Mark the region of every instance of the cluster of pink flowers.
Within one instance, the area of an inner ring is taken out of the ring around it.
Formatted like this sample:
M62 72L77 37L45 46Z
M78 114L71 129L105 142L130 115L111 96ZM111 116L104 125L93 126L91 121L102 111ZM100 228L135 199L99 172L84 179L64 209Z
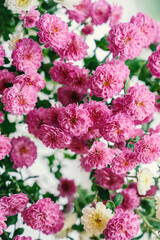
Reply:
M139 216L135 214L131 211L127 211L123 212L123 210L117 210L116 215L115 215L109 220L107 224L107 228L103 231L106 240L113 240L118 239L125 240L129 240L136 236L139 230L140 226L140 221L138 218Z
M4 214L3 210L0 209L0 235L3 234L3 229L6 229L7 227L6 223L3 221L7 221L7 219Z
M32 240L32 238L31 237L27 237L18 235L13 239L16 240Z
M4 212L5 216L12 216L17 214L18 213L22 212L27 206L29 199L26 194L22 193L17 193L19 194L13 194L8 197L5 196L0 199L0 207Z
M5 158L6 155L8 155L11 149L11 147L10 140L11 142L10 138L3 136L5 135L0 135L0 159L1 161L4 157Z
M150 57L149 55L148 62L148 63L146 67L149 68L152 75L158 78L160 78L160 45L157 46L157 51L152 53Z
M96 95L97 97L101 97L105 99L112 98L112 97L117 95L124 87L124 85L126 78L129 78L129 74L130 72L127 66L121 61L113 59L111 62L107 61L106 64L103 64L97 68L95 72L93 72L93 76L91 78L91 93L92 95Z
M21 168L25 166L27 167L31 166L37 157L37 148L35 144L28 138L24 136L16 138L13 138L11 142L12 146L10 154L10 160L14 163L13 166L15 168Z
M29 208L25 209L22 213L22 215L24 222L32 228L36 230L39 230L48 235L49 234L54 234L61 230L64 224L64 217L62 212L59 208L59 205L55 203L49 198L44 198L46 199L41 199L36 202L36 203L31 205Z
M24 11L22 11L20 17L19 15L19 19L23 20L24 22L24 27L28 28L32 28L36 26L36 22L38 21L40 16L40 12L38 10L34 10L36 9L36 7L32 7L28 13L27 13Z
M30 72L35 72L39 69L41 65L41 61L43 60L42 50L39 44L32 39L22 38L24 39L20 39L16 42L16 46L15 48L12 52L12 56L13 60L12 64L16 67L18 71L24 71L25 73Z
M5 51L4 50L1 44L0 46L0 66L3 66L4 64Z

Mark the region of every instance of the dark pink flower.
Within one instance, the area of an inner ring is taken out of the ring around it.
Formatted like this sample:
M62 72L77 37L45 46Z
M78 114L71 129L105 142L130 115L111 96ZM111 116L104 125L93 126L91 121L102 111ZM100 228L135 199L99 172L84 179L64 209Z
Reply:
M4 115L2 111L0 111L0 124L3 123L4 119Z
M70 180L66 178L61 178L60 181L58 188L59 192L60 192L60 196L65 197L70 197L68 198L72 197L72 195L76 192L77 188L75 184L74 180Z
M104 0L99 0L92 3L92 4L90 8L90 15L92 19L92 24L96 25L100 25L107 22L111 12L111 8L109 4L110 3L108 3Z
M25 165L27 168L32 165L37 157L37 148L33 141L31 141L28 137L22 136L23 137L13 138L11 142L12 146L10 154L10 158L13 163L14 163L13 166L15 168L23 168Z
M50 198L44 198L46 199L41 199L36 202L36 203L31 205L29 208L25 209L22 213L22 215L24 222L32 228L36 230L39 230L48 235L49 234L54 234L60 231L62 228L64 224L64 215L60 209L59 208L59 204L54 203Z
M0 66L3 66L4 64L5 51L4 50L1 44L0 46Z
M157 51L152 53L149 57L148 59L148 63L146 67L149 68L150 71L152 75L158 78L160 78L160 45L158 45L157 50Z
M7 221L7 218L5 216L3 211L1 209L0 212L0 235L3 234L3 229L6 229L7 227L6 223L3 221Z
M123 200L121 204L117 207L123 209L124 211L128 210L128 211L136 209L140 204L140 200L139 198L136 190L132 188L127 188L125 189L121 192L123 196Z
M3 94L4 88L5 90L8 86L9 87L10 84L14 83L16 74L12 72L10 72L6 69L2 69L4 70L0 70L0 94Z
M35 6L31 8L30 11L29 10L27 14L25 11L22 11L20 17L19 15L19 19L23 20L24 22L24 27L28 28L32 28L36 26L36 22L38 21L40 16L40 12L38 10L34 10L37 8Z
M8 155L11 149L11 147L10 140L11 142L10 138L3 136L5 135L0 135L0 159L1 161L4 157L5 158L6 155Z
M86 138L82 136L83 137L72 137L72 139L70 145L68 146L68 150L69 149L73 152L79 154L86 154L88 152L89 148L89 143L86 139Z
M16 240L32 240L32 238L31 237L27 237L18 235L13 239Z
M93 34L94 30L93 26L88 24L84 26L84 27L81 31L82 34L86 36L89 35Z

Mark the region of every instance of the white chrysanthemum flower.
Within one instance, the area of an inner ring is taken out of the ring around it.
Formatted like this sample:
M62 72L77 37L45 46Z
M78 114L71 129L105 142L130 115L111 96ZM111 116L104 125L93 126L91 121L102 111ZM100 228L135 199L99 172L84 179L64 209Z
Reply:
M98 235L102 233L106 227L109 220L110 219L113 217L112 211L110 209L106 209L106 207L102 202L98 202L96 205L96 208L92 207L86 207L82 210L83 216L81 217L81 221L84 226L84 229L89 232L97 236Z
M153 176L150 170L146 168L142 169L140 169L137 175L138 181L137 179L137 183L138 193L141 195L145 195L146 193L155 182L154 181Z
M157 206L156 204L156 216L159 220L160 218L160 196L156 196L155 198Z
M65 217L65 222L63 227L60 232L59 232L55 235L54 236L59 239L67 237L68 233L74 230L71 229L71 228L74 223L75 225L77 218L77 214L75 213L68 213L70 214L66 214Z
M53 0L58 3L59 3L63 6L70 10L72 10L74 5L76 5L80 4L82 0Z
M37 7L39 5L39 1L37 0L5 0L4 6L8 8L10 11L11 9L13 13L21 13L21 11L29 11L33 6Z
M10 41L9 39L8 42L9 48L11 51L15 49L16 43L18 40L23 38L24 37L22 32L16 32L13 34L9 34Z

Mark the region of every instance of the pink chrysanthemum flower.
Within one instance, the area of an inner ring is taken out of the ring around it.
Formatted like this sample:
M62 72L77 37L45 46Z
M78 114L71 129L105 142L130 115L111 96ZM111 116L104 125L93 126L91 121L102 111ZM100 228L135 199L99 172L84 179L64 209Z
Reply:
M136 156L138 161L141 163L147 164L152 163L152 162L157 160L160 156L160 135L158 134L152 134L151 136L147 135L145 135L143 140L139 140L135 145L135 152L137 156Z
M22 136L23 137L13 138L11 142L12 146L12 148L10 154L10 158L13 163L14 163L13 166L15 168L23 168L25 165L27 168L32 165L37 157L37 148L33 141L31 141L28 137Z
M117 114L110 117L111 118L106 119L104 124L101 126L100 131L105 140L110 141L115 143L122 142L132 137L132 136L134 132L134 125L130 118L126 115L125 114L117 113Z
M130 171L137 166L138 162L136 156L136 155L133 151L132 153L132 149L125 148L127 149L124 149L122 153L121 153L113 159L111 167L113 172L115 172L117 174L122 174Z
M124 87L124 85L126 78L129 78L129 74L130 72L127 66L122 61L113 59L111 62L107 61L107 63L97 67L96 71L93 71L93 75L91 78L91 95L96 95L97 97L101 97L105 99L112 98L112 97L117 95Z
M65 197L70 197L68 198L72 197L72 195L76 192L77 188L75 184L74 180L70 180L65 178L61 178L60 181L58 188L59 192L60 192L60 196Z
M129 240L136 236L139 230L140 226L140 220L137 218L140 217L136 214L133 213L135 212L129 211L123 212L123 210L119 210L121 209L117 210L116 215L112 216L114 217L110 219L107 224L107 228L103 231L106 240Z
M59 101L65 106L67 106L69 104L77 103L81 101L82 101L86 94L78 92L77 91L72 89L71 87L65 86L66 87L61 87L59 88L57 93L58 101Z
M68 145L68 149L69 149L73 152L79 154L86 154L88 152L89 148L89 142L85 139L87 138L81 137L72 137L72 140L69 146Z
M5 51L4 50L1 44L0 46L0 66L3 66L4 64Z
M8 87L10 84L14 83L16 74L12 72L10 72L6 69L2 69L4 70L0 70L0 94L3 94L4 89Z
M69 19L72 19L70 20L74 19L76 22L81 23L85 22L89 16L89 12L91 4L91 0L81 0L80 4L76 5L73 10L67 10L67 14L69 14Z
M136 190L132 188L129 189L130 188L125 189L121 192L123 196L123 200L120 206L117 207L123 209L123 211L127 211L126 210L130 211L135 209L140 205L140 201Z
M4 157L5 158L6 155L8 155L11 149L10 138L3 136L5 135L0 135L0 159L1 161Z
M48 123L47 119L46 118L47 114L48 116L48 109L46 109L42 107L41 107L37 109L36 108L30 111L26 116L26 122L28 126L28 130L30 134L31 133L35 135L34 136L41 139L42 138L42 134L41 129L42 125Z
M50 198L44 198L46 199L41 199L36 202L36 203L31 205L29 208L25 209L22 213L22 215L24 222L32 228L36 230L39 230L48 235L49 234L54 234L60 231L62 228L64 224L64 218L63 213L59 208L59 204L54 203Z
M93 126L94 128L98 128L103 124L104 120L105 119L109 117L112 113L112 112L107 106L105 103L106 102L100 102L99 100L99 102L91 100L89 103L85 103L83 104L86 109L88 110L89 114L89 116L92 122L93 122Z
M125 174L115 174L112 170L111 168L101 168L103 169L98 169L96 170L94 175L95 179L95 182L106 189L113 190L113 191L116 190L120 189L123 185L124 184L124 180Z
M72 136L81 136L86 133L87 133L88 129L88 128L92 126L92 123L89 117L89 114L87 110L83 108L83 107L82 103L79 107L77 104L70 104L66 106L68 107L63 107L59 113L58 120L60 126L64 131Z
M122 6L118 6L114 4L111 6L111 7L110 23L109 24L111 27L116 24L118 24L121 18L123 11L123 10Z
M99 0L93 3L92 4L90 8L90 15L92 19L92 24L96 25L100 25L107 22L111 12L111 8L109 4L110 3L108 3L104 0Z
M160 78L160 45L158 45L157 50L157 51L152 53L149 57L148 59L148 63L146 67L149 68L150 71L152 75L158 78Z
M160 22L153 20L154 22L154 30L155 28L153 43L158 44L160 41Z
M89 35L93 34L94 30L93 26L88 24L86 25L85 25L81 31L82 34L86 36Z
M115 153L113 149L109 148L106 147L106 144L101 142L95 141L92 146L88 152L86 157L82 157L81 160L81 165L85 170L86 171L90 171L95 168L99 168L97 169L103 168L108 166L109 163L110 165L115 155Z
M87 45L82 36L78 36L77 34L72 31L69 35L68 37L68 41L64 48L59 49L57 52L60 56L62 58L68 60L66 61L73 60L75 61L84 59L84 58L87 54L88 45Z
M40 37L39 41L41 42L39 43L46 43L45 47L51 47L57 50L57 49L65 47L66 43L68 39L69 32L68 31L68 25L58 17L55 14L51 15L48 13L41 16L41 17L37 22L37 27L39 28L40 32L38 32L38 36Z
M3 234L3 229L6 229L7 227L6 223L3 221L7 221L7 218L5 216L3 211L1 209L0 212L0 235Z
M113 56L114 58L118 56L119 54L120 60L122 60L133 59L138 56L139 56L142 50L142 45L143 41L142 39L142 35L138 27L136 26L132 23L121 23L114 25L109 32L109 37L108 35L107 39L109 43L108 47L113 54Z
M4 115L2 111L0 111L0 124L3 123L4 119Z
M12 64L19 70L17 71L31 72L35 72L39 69L41 65L41 61L43 60L42 50L39 44L32 39L24 38L23 39L19 39L16 43L16 47L15 48L12 52L12 56L13 60Z
M38 21L40 16L40 12L37 10L35 10L36 8L34 5L27 14L25 11L22 11L20 17L19 15L19 19L23 20L24 22L24 27L28 28L32 28L36 26L36 22Z
M155 103L155 107L157 112L160 112L160 95L156 94L158 95L155 95L155 101L156 99Z
M23 84L15 83L12 88L11 86L9 89L5 89L1 100L4 105L4 110L16 115L23 115L24 113L28 113L34 106L35 108L35 104L37 101L37 93L36 89L32 86L28 86Z
M0 199L0 207L4 212L6 216L11 216L16 215L16 214L21 212L26 208L29 201L29 199L26 194L22 193L17 193L19 194L13 194L8 197L5 196Z
M25 83L26 85L30 85L35 87L37 91L39 91L45 87L46 83L43 77L38 73L33 73L31 74L24 74L20 75L15 78L15 83L21 83L19 84Z
M130 21L132 23L137 26L140 30L142 34L142 47L148 47L153 41L155 31L154 24L154 23L151 17L150 17L146 14L140 12L138 13L137 14L135 18L133 15Z
M32 238L30 236L28 237L18 235L13 239L16 240L32 240Z
M43 143L46 147L49 147L53 149L57 148L59 149L63 149L67 148L71 141L71 137L68 135L61 129L57 127L47 125L43 124L41 130L43 137L42 135L41 139Z

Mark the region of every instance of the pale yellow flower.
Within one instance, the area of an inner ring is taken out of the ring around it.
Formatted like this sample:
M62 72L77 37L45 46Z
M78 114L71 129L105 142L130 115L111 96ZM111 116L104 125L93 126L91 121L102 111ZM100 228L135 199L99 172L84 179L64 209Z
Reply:
M145 195L148 190L150 190L150 188L153 184L154 185L155 182L154 181L153 176L150 170L146 168L142 168L144 169L140 169L137 175L137 183L138 193L141 195Z
M39 5L39 1L37 0L5 0L4 6L11 10L14 13L21 13L21 11L26 11L30 10L33 6L37 7Z
M10 41L9 39L8 42L9 48L11 51L15 49L16 43L18 40L23 38L23 33L21 32L16 32L13 34L9 34Z
M92 207L86 207L82 210L83 216L81 217L81 221L84 226L84 229L89 232L97 236L98 235L102 233L106 227L109 220L110 219L113 217L112 211L110 209L106 209L106 207L102 202L98 202L96 205L96 208Z

